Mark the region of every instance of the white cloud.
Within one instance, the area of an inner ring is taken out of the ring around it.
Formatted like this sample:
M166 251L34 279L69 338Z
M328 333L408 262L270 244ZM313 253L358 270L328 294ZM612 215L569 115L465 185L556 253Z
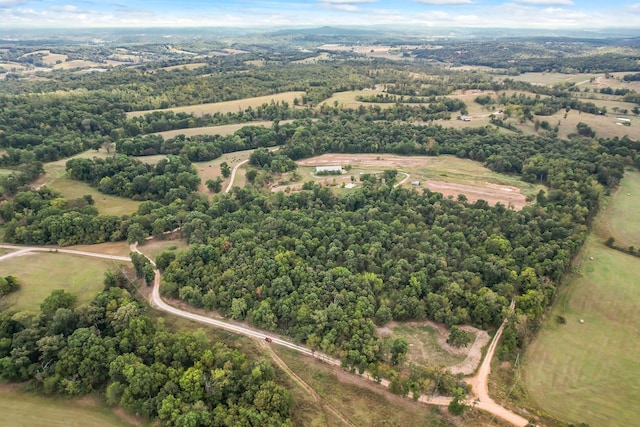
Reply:
M8 8L21 5L26 3L26 0L0 0L0 8Z
M362 9L357 5L368 3L372 3L377 0L319 0L318 2L319 6L328 9L347 12L358 12Z
M525 4L530 5L555 6L573 6L575 3L571 0L516 0L517 3Z
M320 3L327 4L337 4L335 5L342 4L353 4L372 3L376 1L377 0L321 0Z
M77 6L71 5L53 5L55 6L51 6L47 9L53 12L74 13L80 13L80 12Z
M414 0L418 3L428 5L464 5L473 4L473 0Z

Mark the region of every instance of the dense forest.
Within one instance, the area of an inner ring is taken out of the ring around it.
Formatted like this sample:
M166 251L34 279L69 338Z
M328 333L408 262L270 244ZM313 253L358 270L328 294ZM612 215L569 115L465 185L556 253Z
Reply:
M105 393L107 404L115 404L149 419L158 419L168 426L218 425L223 426L252 425L278 426L291 425L291 395L274 381L274 369L267 361L247 359L245 355L219 342L213 344L203 334L174 333L152 321L145 309L123 287L127 279L118 273L109 273L105 280L105 289L90 304L77 307L74 296L64 291L55 291L43 301L39 313L1 311L0 316L0 378L20 382L30 380L42 393L75 396L96 392Z

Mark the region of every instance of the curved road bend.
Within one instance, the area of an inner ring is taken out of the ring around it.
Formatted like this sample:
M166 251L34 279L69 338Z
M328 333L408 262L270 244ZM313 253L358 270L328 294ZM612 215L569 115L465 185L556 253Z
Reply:
M226 189L225 188L225 193L228 193L231 189L233 185L235 180L235 176L239 167L247 163L251 159L247 159L240 162L236 165L234 167L232 170L230 177L230 181Z
M159 288L161 274L156 268L155 272L154 285L151 296L151 303L159 309L175 315L205 324L211 325L234 333L262 340L269 336L274 343L315 358L337 367L341 367L341 362L322 353L313 351L303 346L297 345L285 340L248 327L232 324L219 320L184 311L169 305L160 297ZM490 362L504 327L506 320L498 330L492 341L488 351L477 375L469 380L480 402L475 406L509 422L518 427L527 427L528 421L522 417L495 403L488 395L487 378L490 371ZM39 247L30 247L0 244L0 248L11 249L16 251L0 257L0 261L32 252L63 253L118 261L131 262L130 257L91 252L57 248ZM446 406L451 402L451 398L440 396L431 397L422 394L417 401L433 405ZM384 379L379 382L384 387L389 388L389 381ZM132 244L131 249L143 255L136 246ZM374 380L370 375L365 373L363 377ZM156 262L147 257L154 266Z

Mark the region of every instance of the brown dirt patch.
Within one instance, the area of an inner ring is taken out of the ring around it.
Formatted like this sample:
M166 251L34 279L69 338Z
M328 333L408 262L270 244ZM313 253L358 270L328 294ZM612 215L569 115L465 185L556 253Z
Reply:
M421 166L429 163L429 158L423 157L410 157L376 154L346 154L330 153L296 162L301 166L347 165L348 164L356 166L397 167L395 166L410 167Z
M90 245L76 245L63 248L68 249L103 254L122 256L128 256L131 252L129 247L126 242L110 242L106 243Z
M499 202L518 210L523 208L526 204L526 198L517 187L486 182L476 182L472 185L433 180L422 181L420 185L433 191L442 193L443 195L456 197L460 194L464 194L471 203L482 199L493 205ZM384 155L380 154L342 154L330 153L297 162L299 166L351 165L355 167L378 167L382 168L399 167L408 168L427 167L436 163L436 158L430 157ZM283 190L279 186L277 190ZM406 185L410 185L407 181Z
M442 193L443 195L456 197L460 194L464 194L471 203L481 199L485 200L492 205L499 202L506 206L510 206L518 210L522 209L526 204L526 199L517 187L487 183L483 186L475 186L462 184L450 183L439 181L430 180L423 183L429 190Z

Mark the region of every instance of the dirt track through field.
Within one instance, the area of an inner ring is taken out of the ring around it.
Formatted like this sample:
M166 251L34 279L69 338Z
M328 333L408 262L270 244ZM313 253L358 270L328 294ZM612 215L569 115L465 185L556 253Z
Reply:
M439 180L429 179L414 187L425 187L432 191L441 193L445 196L451 196L456 198L461 194L465 195L469 202L474 202L481 199L492 205L499 203L518 210L523 208L526 204L526 198L518 187L474 180L472 185L456 182L450 182ZM337 154L331 153L303 160L297 161L297 165L306 167L336 165L350 165L354 167L397 168L421 168L425 169L437 167L437 158L424 156L403 156L380 154ZM402 180L403 185L409 185L406 180Z

